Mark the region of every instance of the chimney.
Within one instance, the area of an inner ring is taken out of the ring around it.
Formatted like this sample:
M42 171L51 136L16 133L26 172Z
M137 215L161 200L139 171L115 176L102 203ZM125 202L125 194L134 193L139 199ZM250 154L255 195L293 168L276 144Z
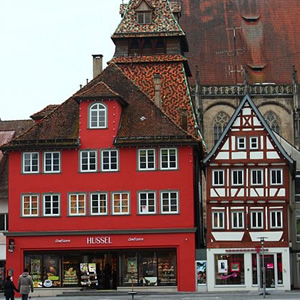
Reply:
M160 108L162 107L161 94L160 96L161 84L161 78L160 74L156 73L155 75L154 73L154 80L155 94L154 101L156 105Z
M94 78L99 75L102 71L102 61L103 55L101 54L95 54L97 55L92 55L93 57L93 78Z

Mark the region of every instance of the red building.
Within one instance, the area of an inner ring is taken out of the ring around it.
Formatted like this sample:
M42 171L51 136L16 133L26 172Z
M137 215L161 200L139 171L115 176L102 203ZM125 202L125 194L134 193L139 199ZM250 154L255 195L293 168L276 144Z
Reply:
M16 279L24 267L28 267L37 287L77 287L90 285L101 288L113 288L131 286L176 287L180 291L195 291L195 240L196 224L194 216L197 196L194 192L197 177L194 160L198 160L199 140L182 129L112 63L98 76L85 87L62 104L43 114L36 114L36 124L22 135L2 147L9 157L9 221L7 267Z
M206 166L207 182L207 280L208 290L256 290L260 288L263 281L263 273L259 271L265 268L266 282L266 289L290 290L289 235L289 207L291 194L290 187L290 176L294 171L294 161L285 151L249 96L246 95L233 115L223 132L219 140L204 161Z

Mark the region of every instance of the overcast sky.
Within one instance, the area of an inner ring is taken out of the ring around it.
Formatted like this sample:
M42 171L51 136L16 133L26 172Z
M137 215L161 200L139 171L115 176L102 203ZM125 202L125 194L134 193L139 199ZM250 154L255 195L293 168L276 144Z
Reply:
M120 22L119 7L122 2L121 0L0 0L0 94L0 120L8 120L27 119L33 114L39 111L49 104L59 104L66 100L79 89L80 84L86 84L86 79L92 80L92 54L103 54L103 67L111 59L114 53L114 45L111 36Z

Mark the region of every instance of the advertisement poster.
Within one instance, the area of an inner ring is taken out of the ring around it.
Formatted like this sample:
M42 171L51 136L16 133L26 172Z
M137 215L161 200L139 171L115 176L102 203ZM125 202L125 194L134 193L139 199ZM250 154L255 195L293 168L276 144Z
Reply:
M228 261L226 260L218 260L218 273L227 273L228 271Z
M136 273L137 271L137 262L135 257L131 258L128 258L127 271L129 273Z
M89 272L92 273L96 273L96 263L90 263L88 264L89 270Z
M205 260L201 261L197 261L196 263L197 273L197 284L206 284L206 268L207 264Z

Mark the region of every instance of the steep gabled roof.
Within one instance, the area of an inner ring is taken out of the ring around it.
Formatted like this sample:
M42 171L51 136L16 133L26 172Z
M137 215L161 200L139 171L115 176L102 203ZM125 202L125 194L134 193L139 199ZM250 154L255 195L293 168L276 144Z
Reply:
M228 133L233 124L241 112L246 103L248 103L255 114L259 121L268 133L271 139L275 144L280 153L282 154L285 159L289 162L290 166L293 166L294 162L294 161L287 153L276 137L274 133L270 128L266 121L264 119L260 112L257 108L252 100L249 96L250 95L246 95L241 102L228 123L219 139L211 151L203 161L204 164L207 164L213 156L217 151L223 141L225 137Z
M115 141L115 145L124 145L158 143L180 143L197 144L199 141L175 124L162 110L157 107L151 99L144 93L130 80L125 75L116 65L112 63L98 76L75 94L45 117L22 135L2 147L2 149L11 150L22 148L27 149L37 149L53 147L58 148L75 148L79 146L79 102L76 100L84 100L105 99L110 98L119 100L122 99L122 103L126 104L123 108L119 129Z
M130 37L134 37L167 36L185 36L185 35L173 14L169 2L166 0L149 0L145 1L149 7L153 8L153 15L151 24L138 24L137 22L135 9L138 7L141 1L139 0L130 0L126 7L123 18L120 23L113 35L111 39L120 38Z

